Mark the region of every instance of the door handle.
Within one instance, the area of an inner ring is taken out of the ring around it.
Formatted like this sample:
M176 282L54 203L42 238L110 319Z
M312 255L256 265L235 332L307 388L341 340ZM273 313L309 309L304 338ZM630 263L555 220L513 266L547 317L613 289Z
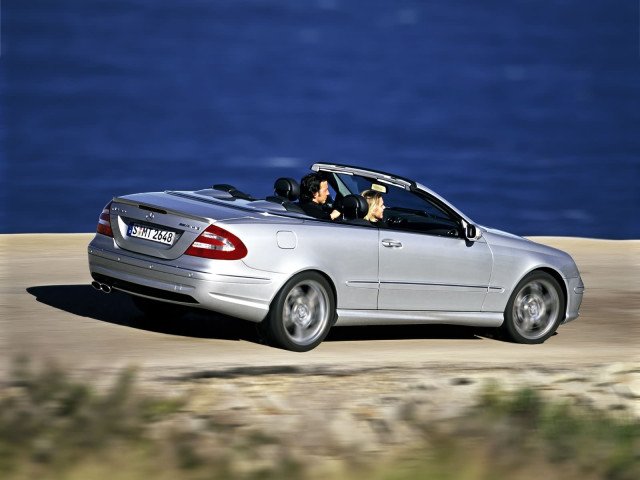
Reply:
M402 243L401 242L387 239L383 240L382 241L382 245L386 247L393 248L400 248L402 247Z

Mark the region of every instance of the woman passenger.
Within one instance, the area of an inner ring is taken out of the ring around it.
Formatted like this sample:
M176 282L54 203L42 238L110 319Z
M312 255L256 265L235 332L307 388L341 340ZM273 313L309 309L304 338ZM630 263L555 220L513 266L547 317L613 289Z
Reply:
M383 212L385 208L383 199L381 193L377 191L373 190L365 190L361 195L367 200L369 207L368 213L365 215L364 219L369 221L374 224L375 224L383 220Z

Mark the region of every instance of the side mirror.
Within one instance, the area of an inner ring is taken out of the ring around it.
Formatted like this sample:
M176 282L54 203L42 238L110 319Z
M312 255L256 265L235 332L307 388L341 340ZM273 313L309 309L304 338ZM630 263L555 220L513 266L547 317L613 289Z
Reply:
M465 236L467 240L471 241L475 241L479 240L482 236L482 231L472 224L466 224L465 227Z

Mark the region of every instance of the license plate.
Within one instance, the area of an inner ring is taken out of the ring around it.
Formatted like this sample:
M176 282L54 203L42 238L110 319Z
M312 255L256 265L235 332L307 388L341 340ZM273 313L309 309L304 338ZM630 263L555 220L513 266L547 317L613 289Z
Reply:
M172 246L176 236L176 233L172 231L163 230L134 223L129 226L128 231L128 235L132 237L140 238Z

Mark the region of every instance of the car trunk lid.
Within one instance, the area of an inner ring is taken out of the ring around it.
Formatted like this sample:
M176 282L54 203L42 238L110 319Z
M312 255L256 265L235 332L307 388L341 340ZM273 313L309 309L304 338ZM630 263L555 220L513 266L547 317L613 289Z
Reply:
M252 210L246 208L247 202L241 201L235 206L236 201L226 193L206 190L212 194L177 192L161 192L138 194L113 198L110 209L110 221L115 241L120 248L148 256L170 260L175 259L182 255L208 226L219 221L249 216ZM224 205L225 201L229 201L231 205Z

